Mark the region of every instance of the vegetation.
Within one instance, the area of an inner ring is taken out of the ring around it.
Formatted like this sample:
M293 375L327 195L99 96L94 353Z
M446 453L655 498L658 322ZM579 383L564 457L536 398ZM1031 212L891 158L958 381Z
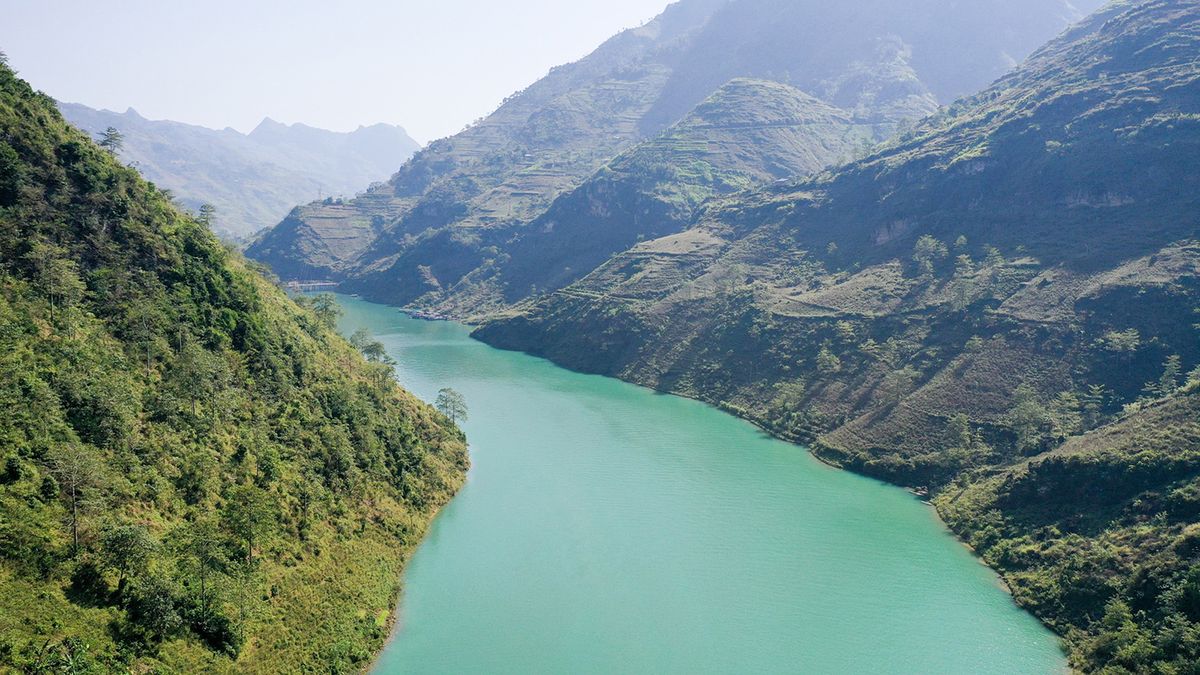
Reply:
M640 243L553 295L481 328L475 335L492 345L529 351L583 371L603 373L711 402L754 420L781 437L806 442L826 461L928 492L946 520L1008 580L1018 601L1067 638L1074 666L1086 672L1194 672L1200 623L1190 604L1200 552L1194 541L1200 513L1189 506L1200 469L1192 459L1196 391L1190 375L1200 364L1200 245L1195 241L1200 179L1193 166L1200 153L1200 98L1197 94L1200 4L1195 0L1129 0L1111 4L1042 49L998 83L915 126L861 160L815 177L709 201L684 232Z
M463 435L440 415L384 378L333 331L330 307L301 308L139 176L61 118L52 101L0 66L0 407L0 631L0 669L30 672L352 671L361 669L387 635L402 566L432 517L462 483L467 461Z

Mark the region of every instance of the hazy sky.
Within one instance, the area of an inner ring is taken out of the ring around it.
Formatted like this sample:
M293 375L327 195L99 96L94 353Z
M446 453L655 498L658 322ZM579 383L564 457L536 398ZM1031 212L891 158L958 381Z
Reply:
M377 122L401 123L421 143L453 133L470 121L491 111L504 97L536 80L552 66L582 57L612 34L657 15L670 0L0 0L0 49L8 54L11 65L37 88L61 100L121 111L132 106L145 116L248 131L264 117L340 130Z

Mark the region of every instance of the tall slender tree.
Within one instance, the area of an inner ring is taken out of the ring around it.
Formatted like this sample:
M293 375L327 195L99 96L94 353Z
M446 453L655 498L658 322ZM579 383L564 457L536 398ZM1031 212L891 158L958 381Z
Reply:
M436 408L444 415L450 419L452 423L457 424L459 420L466 421L468 418L468 411L465 399L462 394L451 388L444 388L439 391L435 404Z
M115 156L119 151L123 149L124 140L124 136L117 128L110 126L102 133L99 141L99 145L111 154Z
M78 552L79 548L81 515L100 483L101 465L94 452L83 445L74 443L61 446L51 455L49 465L61 492L62 497L69 514L73 551Z

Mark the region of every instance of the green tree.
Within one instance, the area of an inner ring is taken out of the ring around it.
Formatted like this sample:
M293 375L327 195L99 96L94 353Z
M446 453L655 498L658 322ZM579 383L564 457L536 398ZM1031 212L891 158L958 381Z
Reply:
M846 342L851 342L855 340L856 336L856 330L854 324L848 321L838 321L835 325L839 340Z
M952 306L955 311L962 311L971 305L975 298L975 283L974 279L975 267L971 257L964 253L956 257L955 268Z
M210 518L200 518L187 526L181 547L184 554L191 562L199 579L202 603L208 604L210 596L208 592L208 580L212 574L220 572L228 562L225 551L224 541L217 523Z
M348 341L356 349L363 352L367 346L373 342L371 334L366 328L358 328L351 336Z
M175 599L175 589L166 579L158 576L149 576L135 585L127 611L131 624L141 631L147 639L160 642L176 636L183 627L183 620L178 611Z
M944 243L929 235L922 235L917 241L914 247L913 259L917 264L921 273L925 275L933 275L935 264L948 257L948 249Z
M468 409L463 395L457 391L451 388L443 388L439 392L435 402L435 406L440 412L451 420L451 422L457 424L459 420L466 421L468 418Z
M81 516L93 502L96 497L97 490L102 483L102 465L94 451L82 444L70 443L59 446L53 450L49 459L49 467L55 479L68 512L73 551L78 553L80 537L79 533Z
M1083 421L1082 404L1079 396L1074 392L1062 392L1052 402L1050 408L1050 414L1052 425L1052 431L1056 438L1061 440L1079 433L1083 430Z
M118 595L123 595L128 578L143 575L148 569L151 560L157 549L157 544L151 537L145 527L138 525L120 525L109 528L103 535L101 541L101 555L105 565L118 572Z
M974 446L974 438L967 415L960 413L955 415L948 420L944 434L944 443L946 448L969 450Z
M1176 392L1179 387L1179 377L1182 371L1181 357L1178 355L1170 355L1165 362L1163 366L1164 370L1159 380L1158 386L1160 395L1164 396L1168 396Z
M211 229L215 223L216 207L212 204L205 202L199 208L199 212L196 220L207 228Z
M322 293L313 297L312 302L312 307L319 320L327 327L331 329L335 328L338 320L342 314L342 310L335 296L329 293Z
M1051 421L1049 413L1038 399L1036 391L1027 385L1020 385L1014 395L1014 404L1008 416L1008 423L1017 436L1018 448L1024 451L1039 447L1045 436L1045 432Z
M223 364L219 358L195 342L186 341L173 366L171 377L180 395L187 398L190 402L192 417L197 416L197 404L199 400L210 400L223 386L225 378Z
M1002 266L1005 262L1005 259L1001 253L997 248L991 246L985 247L985 255L984 266L990 268L994 268Z
M376 363L383 363L389 365L394 365L394 361L391 359L382 343L376 341L372 341L363 346L362 351L363 355L369 362Z
M235 536L241 539L246 545L246 564L252 563L255 546L268 534L275 523L275 513L268 495L261 489L250 483L235 486L229 492L222 514L225 527Z
M915 388L921 377L921 373L910 366L894 369L887 374L880 383L878 389L878 396L883 403L890 405L898 403Z
M830 374L838 372L842 369L842 363L840 358L830 350L829 345L823 345L817 355L816 362L818 371L825 374Z
M32 269L35 281L45 292L50 304L52 322L56 308L73 306L83 298L86 287L80 277L77 263L70 259L70 253L65 249L36 238L31 244L25 259Z
M1108 400L1109 392L1103 385L1090 385L1083 393L1078 396L1082 415L1082 421L1086 429L1092 429L1099 425L1103 412Z
M122 133L114 127L108 126L102 134L99 143L100 147L104 148L108 153L115 156L119 151L123 149L124 137Z
M1104 350L1115 353L1129 354L1135 352L1140 348L1141 340L1140 334L1137 329L1131 328L1124 331L1110 331L1104 334L1100 339L1098 343Z

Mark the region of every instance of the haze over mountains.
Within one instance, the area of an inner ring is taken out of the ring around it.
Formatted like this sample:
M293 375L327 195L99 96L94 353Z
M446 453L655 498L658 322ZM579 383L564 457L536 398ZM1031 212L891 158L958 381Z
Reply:
M402 168L389 183L345 204L303 206L247 250L286 278L331 278L371 298L466 316L494 311L516 296L527 296L531 288L508 287L489 270L504 267L511 250L553 201L638 142L653 139L736 76L785 83L839 111L856 125L874 125L877 141L902 124L930 114L953 97L982 87L1081 14L1066 1L953 3L937 0L911 7L885 2L866 3L772 2L765 0L684 0L644 26L619 34L583 60L554 69L547 77L509 99L499 110L462 134L433 143ZM750 98L729 104L753 107L757 102ZM825 162L841 159L835 152ZM756 142L750 133L743 144Z
M149 180L174 193L184 207L194 211L207 201L218 209L213 229L227 238L244 238L281 220L296 204L319 198L356 194L373 182L385 180L420 147L400 126L378 124L347 133L332 132L299 124L287 125L266 119L247 135L232 129L216 130L177 122L145 119L132 108L123 113L92 109L79 104L61 102L59 106L67 120L95 136L110 126L124 134L123 159L135 165Z

